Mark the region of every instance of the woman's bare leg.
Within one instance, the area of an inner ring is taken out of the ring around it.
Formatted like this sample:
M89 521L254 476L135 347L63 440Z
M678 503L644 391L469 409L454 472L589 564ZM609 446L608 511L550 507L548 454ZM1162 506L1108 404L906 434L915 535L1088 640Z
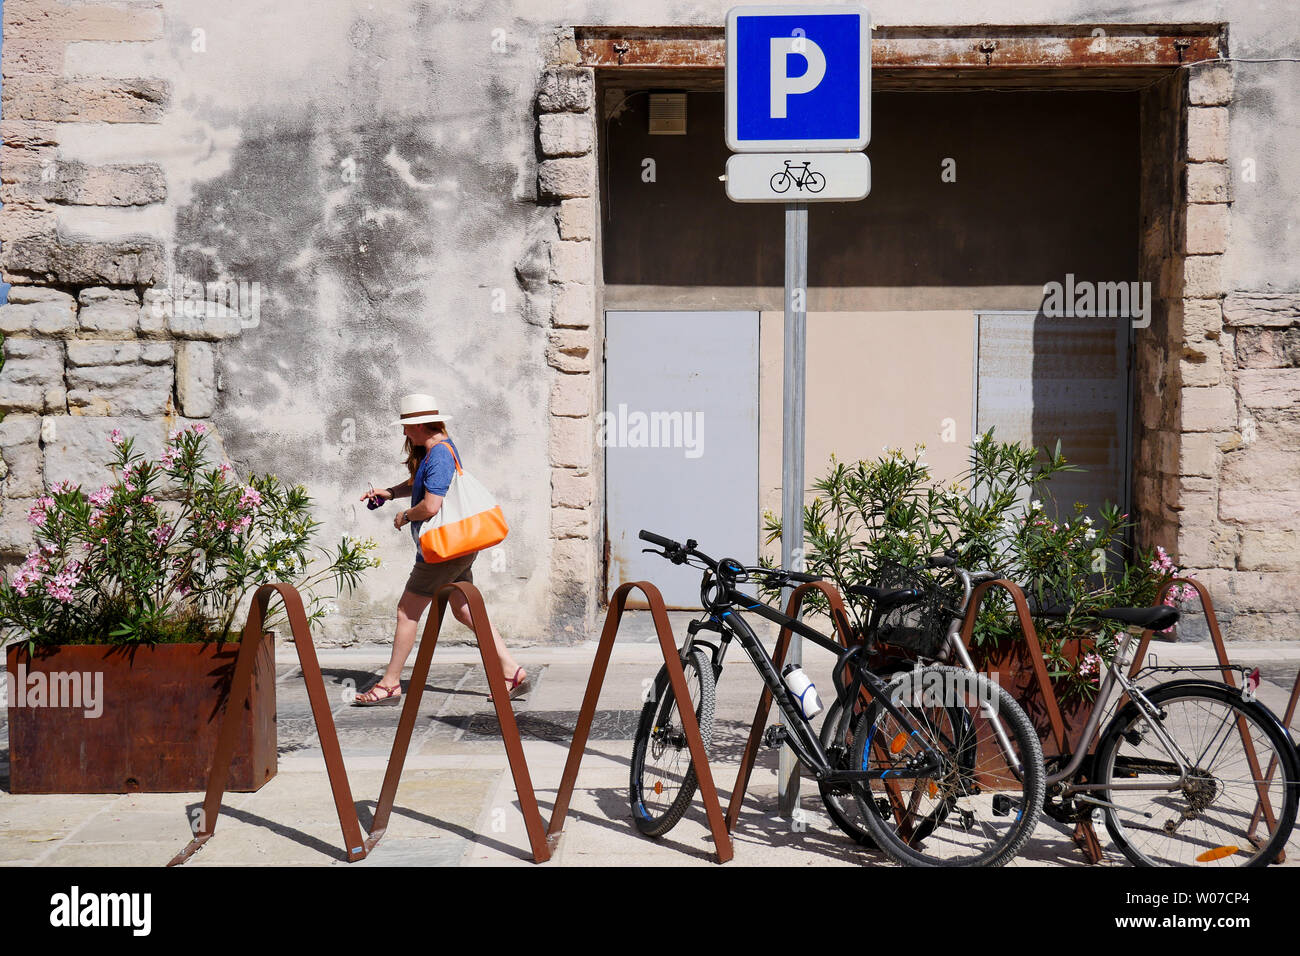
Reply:
M396 626L392 652L388 666L380 680L382 686L389 688L399 685L402 671L414 645L419 620L433 599L429 596L417 594L409 590L404 592L398 604Z
M502 664L504 676L507 680L513 678L519 669L519 665L515 660L501 637L495 625L489 622L496 649ZM472 616L465 598L459 591L453 591L450 596L450 604L454 617L467 627L473 628Z

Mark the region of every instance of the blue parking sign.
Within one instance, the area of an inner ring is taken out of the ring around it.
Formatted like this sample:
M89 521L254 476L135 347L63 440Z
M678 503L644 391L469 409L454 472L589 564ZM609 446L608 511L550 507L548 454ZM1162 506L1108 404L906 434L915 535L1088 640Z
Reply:
M866 147L870 134L870 22L866 8L847 4L834 6L747 6L734 8L728 12L726 68L727 115L726 130L727 146L734 151L858 151Z

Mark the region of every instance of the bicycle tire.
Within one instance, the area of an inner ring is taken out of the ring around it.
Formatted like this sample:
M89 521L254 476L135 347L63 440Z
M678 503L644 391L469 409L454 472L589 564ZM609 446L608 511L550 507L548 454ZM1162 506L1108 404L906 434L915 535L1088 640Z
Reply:
M819 782L820 794L828 814L837 827L859 845L871 849L879 848L861 817L862 806L850 789ZM820 737L821 744L836 769L848 769L853 748L854 734L851 725L855 722L852 713L845 719L845 709L837 699L831 705L823 722ZM919 823L915 829L914 839L920 839L937 825L939 819L933 818ZM947 725L949 729L961 720L951 714Z
M1104 789L1106 830L1126 857L1137 866L1267 866L1286 843L1295 823L1300 789L1300 763L1288 734L1262 704L1244 701L1238 691L1224 685L1197 681L1180 681L1156 687L1144 694L1160 711L1160 725L1191 764L1189 777L1177 791ZM1134 702L1130 702L1108 723L1094 756L1094 780L1102 785L1148 774L1177 778L1182 775ZM1251 840L1250 823L1258 803L1257 778L1252 776L1236 717L1245 720L1261 773L1267 773L1271 759L1277 761L1272 779L1263 788L1275 813L1272 828L1262 813L1258 823L1267 836ZM1136 815L1150 813L1151 825L1140 825Z
M778 172L771 177L770 182L770 187L774 192L783 193L789 189L793 178L788 172ZM779 182L785 185L778 185Z
M648 837L660 837L670 831L686 812L697 788L697 778L679 718L677 705L665 664L656 675L651 696L642 709L632 753L629 799L637 828ZM706 753L712 744L716 688L712 662L704 648L694 647L683 662L683 671L689 688L699 687L699 698L695 710Z
M807 190L812 193L820 193L826 184L826 180L823 174L815 172L810 172L806 186Z
M879 849L895 862L915 866L1001 866L1010 861L1030 838L1042 811L1046 784L1041 742L1027 715L1006 690L983 675L956 667L932 666L898 675L889 683L890 695L911 718L911 726L901 726L880 700L874 700L860 718L854 737L852 766L878 770L907 768L908 762L923 757L927 746L937 752L943 764L931 774L874 781L853 787L865 823ZM1015 773L1002 758L994 727L981 706L992 704L1022 767ZM916 726L916 711L962 713L962 725L953 737L942 726L956 722L950 717L929 717L923 726Z

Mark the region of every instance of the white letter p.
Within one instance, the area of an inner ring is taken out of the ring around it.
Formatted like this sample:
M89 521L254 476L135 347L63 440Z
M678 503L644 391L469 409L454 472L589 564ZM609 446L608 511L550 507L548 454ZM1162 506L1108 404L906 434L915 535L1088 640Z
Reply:
M816 43L807 37L770 37L770 118L787 118L786 99L788 95L808 93L817 87L825 76L826 62L824 53ZM802 75L793 78L787 73L790 54L797 54L806 61L807 69Z

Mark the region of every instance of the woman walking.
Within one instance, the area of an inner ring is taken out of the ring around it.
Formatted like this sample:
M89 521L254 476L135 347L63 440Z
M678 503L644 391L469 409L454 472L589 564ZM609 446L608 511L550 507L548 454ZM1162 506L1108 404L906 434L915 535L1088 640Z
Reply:
M387 488L371 488L360 497L379 504L410 492L411 506L395 514L393 524L398 529L409 526L416 546L415 563L397 607L397 619L391 659L381 679L352 701L357 707L400 703L401 696L400 674L414 645L418 621L443 586L456 581L473 582L471 569L476 553L436 564L425 561L419 547L420 525L437 514L461 460L445 424L452 419L431 395L410 393L401 399L399 424L403 427L408 480ZM511 698L517 697L528 688L528 676L513 658L493 624L492 634ZM448 597L452 613L460 623L473 627L467 600L456 590Z

